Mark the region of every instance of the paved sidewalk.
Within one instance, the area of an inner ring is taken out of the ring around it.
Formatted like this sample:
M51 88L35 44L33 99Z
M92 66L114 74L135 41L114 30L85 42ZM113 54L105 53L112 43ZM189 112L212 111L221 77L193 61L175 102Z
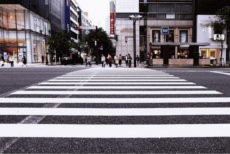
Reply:
M9 63L5 63L4 66L0 66L0 70L2 68L24 68L30 67L28 68L35 67L85 67L85 65L65 65L55 64L55 62L52 66L51 64L47 65L44 63L29 63L25 65L24 65L21 63L14 63L14 65L15 66L11 67L11 64Z

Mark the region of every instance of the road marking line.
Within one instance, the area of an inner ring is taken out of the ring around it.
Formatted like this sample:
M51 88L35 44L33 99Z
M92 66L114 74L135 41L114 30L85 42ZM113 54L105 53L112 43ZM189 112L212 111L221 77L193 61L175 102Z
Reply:
M154 82L169 81L179 82L183 82L187 81L183 79L147 79L139 80L141 79L135 80L136 79L132 80L131 79L129 80L130 79L124 80L99 80L91 78L93 79L89 80L86 81L90 82L146 82L146 81L150 82L150 81ZM52 79L47 81L52 82L82 82L87 80L85 79L78 79L80 80L74 79Z
M105 90L112 89L207 89L206 87L200 86L112 86L108 87L104 86L33 86L26 88L29 89L107 89Z
M191 90L184 91L186 90L180 91L182 90L174 91L23 91L19 90L10 94L17 95L26 95L24 94L33 95L175 95L173 94L182 95L186 94L191 95L195 95L197 94L202 95L221 94L223 94L219 92L214 90L205 90L189 91Z
M230 97L200 97L196 98L192 97L174 98L115 98L117 99L111 98L44 98L38 98L34 97L36 98L0 98L0 103L69 103L73 104L84 103L92 103L96 104L105 103L114 103L118 104L121 103L134 104L132 103L139 104L146 103L150 104L161 103L230 103Z
M162 76L146 77L118 77L114 76L108 77L99 77L95 76L95 77L92 78L95 79L111 79L109 78L114 79L131 79L129 80L136 79L144 79L142 80L149 79L178 79L179 77L166 76ZM80 79L89 78L87 77L82 77L66 76L59 76L61 77L56 77L56 79Z
M213 108L161 108L137 108L139 109L133 108L20 108L7 108L3 107L5 108L0 108L0 115L36 115L57 116L166 116L197 115L230 115L230 107L224 108L217 107Z
M110 85L108 86L117 85L129 85L127 86L134 85L195 85L195 83L191 82L148 82L150 83L144 82L135 82L137 83L133 82L97 82L99 83L93 82L87 82L83 84L86 85ZM80 85L78 84L82 85L82 83L74 82L44 82L37 84L40 85Z
M230 73L227 73L219 71L210 71L213 73L221 74L230 76Z
M91 125L81 124L83 125L67 124L61 124L63 125L55 124L0 124L0 137L38 137L61 138L177 138L200 137L230 137L230 124L176 124L170 125L166 124L160 125L94 125L96 124Z

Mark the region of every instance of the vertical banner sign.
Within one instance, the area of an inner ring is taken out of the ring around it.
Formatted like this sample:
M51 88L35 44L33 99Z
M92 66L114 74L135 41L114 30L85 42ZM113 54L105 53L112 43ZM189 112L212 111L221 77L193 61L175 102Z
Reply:
M110 34L113 35L115 34L115 13L114 12L110 12Z
M70 0L65 0L65 27L68 33L69 31L70 33Z

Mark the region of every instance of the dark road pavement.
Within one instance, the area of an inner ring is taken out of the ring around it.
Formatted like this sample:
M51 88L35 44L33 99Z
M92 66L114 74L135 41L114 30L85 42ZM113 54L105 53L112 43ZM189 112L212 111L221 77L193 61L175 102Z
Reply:
M86 69L72 67L64 68L57 67L55 68L29 68L0 69L1 74L0 79L2 82L1 86L0 109L0 152L3 153L229 153L230 135L229 131L230 127L230 89L229 85L230 73L230 69L224 68L213 69L193 68L157 68L153 69L139 68L106 68L94 67Z

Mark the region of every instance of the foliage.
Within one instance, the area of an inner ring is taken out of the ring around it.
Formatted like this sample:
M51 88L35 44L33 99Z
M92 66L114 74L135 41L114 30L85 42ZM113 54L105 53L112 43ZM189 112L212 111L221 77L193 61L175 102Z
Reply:
M229 30L230 26L230 6L226 6L222 8L218 10L217 9L216 15L217 13L217 17L218 17L220 22L225 23L225 24Z
M223 22L219 21L214 21L211 23L211 27L213 27L214 33L217 34L222 34L225 27L225 24Z
M56 51L59 56L61 56L65 54L67 55L71 52L70 49L72 48L76 48L77 46L78 45L74 43L72 39L71 41L71 36L68 32L64 30L65 31L56 32L52 32L50 37L49 38L48 45L49 43L49 54L53 55L55 51Z
M92 50L93 48L93 55L98 55L98 53L101 54L107 55L109 54L114 55L115 53L115 49L112 44L112 43L107 34L102 28L96 28L96 30L91 30L87 36L86 37L86 43L87 41L89 46ZM95 45L95 41L97 42ZM101 48L99 47L103 47L103 49Z

